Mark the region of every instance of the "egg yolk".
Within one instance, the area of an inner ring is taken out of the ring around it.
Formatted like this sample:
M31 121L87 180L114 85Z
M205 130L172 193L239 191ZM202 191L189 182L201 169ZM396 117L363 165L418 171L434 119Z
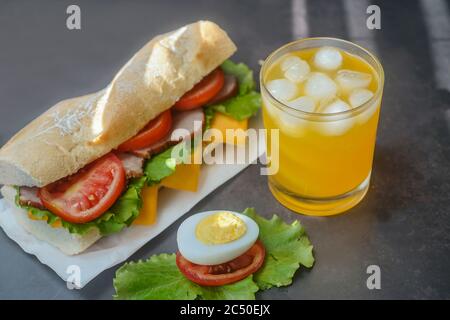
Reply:
M219 212L203 218L197 225L195 232L197 239L206 244L221 244L230 242L238 239L246 233L247 228L244 222L237 216L229 212Z

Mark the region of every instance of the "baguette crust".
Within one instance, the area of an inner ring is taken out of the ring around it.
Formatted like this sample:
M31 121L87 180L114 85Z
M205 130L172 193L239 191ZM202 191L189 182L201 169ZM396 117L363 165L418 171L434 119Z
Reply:
M89 163L99 158L136 134L151 120L165 110L169 109L182 95L234 53L236 47L224 31L214 23L207 21L200 21L181 28L173 32L155 37L134 55L118 73L106 88L96 93L61 101L33 121L20 131L0 149L0 184L24 186L43 186L74 173Z

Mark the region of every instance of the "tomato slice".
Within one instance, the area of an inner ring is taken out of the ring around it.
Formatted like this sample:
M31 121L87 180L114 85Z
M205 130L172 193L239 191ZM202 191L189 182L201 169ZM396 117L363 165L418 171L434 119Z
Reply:
M163 138L170 130L172 126L172 116L170 110L167 110L162 113L156 118L150 121L137 135L120 145L117 149L121 151L129 151L142 149L151 145L157 142Z
M114 203L121 194L125 185L125 172L122 163L118 157L112 153L110 153L93 162L73 175L55 182L44 187L39 190L39 196L46 208L64 220L74 223L85 223L93 220L105 213Z
M223 71L219 67L205 77L190 90L186 93L175 103L174 108L181 111L194 109L203 106L217 94L219 93L222 88L224 84L224 75Z
M194 264L183 257L180 252L177 252L176 261L177 266L184 276L193 282L205 286L219 286L236 282L259 270L263 264L265 255L265 249L261 242L258 240L247 252L229 262L223 264L210 266Z

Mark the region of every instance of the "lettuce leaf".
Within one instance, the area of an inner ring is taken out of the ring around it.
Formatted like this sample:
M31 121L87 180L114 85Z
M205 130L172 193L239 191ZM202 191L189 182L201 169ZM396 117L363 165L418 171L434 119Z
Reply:
M276 215L269 220L257 215L253 208L248 208L242 213L253 219L258 225L260 229L260 233L259 238L263 243L266 249L266 257L265 262L261 269L254 275L254 279L258 286L263 290L276 286L277 287L290 285L294 275L301 265L309 268L313 266L314 260L312 252L313 248L303 228L297 219L290 225L286 223Z
M300 266L312 267L314 260L312 252L313 248L302 226L296 221L289 225L282 221L276 214L269 220L257 215L253 208L247 208L243 213L256 221L260 229L259 239L264 243L266 250L266 259L261 269L253 275L235 283L218 287L205 287L195 284L184 277L176 266L174 254L165 254L155 255L145 261L127 263L118 269L113 282L116 292L115 299L206 299L211 300L218 299L222 300L247 299L254 299L257 291L291 284L293 276Z
M226 61L222 63L221 67L224 73L235 76L238 80L239 86L239 95L244 95L250 92L255 89L256 85L253 76L253 72L248 66L243 63L235 63L230 60L226 60Z
M206 118L206 128L209 128L210 122L213 117L214 112L220 112L233 118L239 121L247 119L256 114L261 105L261 98L259 93L255 91L256 84L255 83L252 70L242 63L237 64L227 59L221 66L225 73L235 76L238 80L239 84L239 91L238 95L227 100L221 103L204 107Z
M190 281L183 276L176 265L176 258L175 254L162 254L155 255L146 261L131 262L126 264L117 270L113 283L116 290L115 299L140 300L170 300L217 299L255 299L254 293L259 289L252 280L251 276L237 283L218 287L202 287Z
M260 94L255 91L253 91L245 95L237 96L227 100L220 104L212 106L210 107L215 111L220 112L237 120L241 121L249 118L256 114L259 109L261 105L261 99Z
M159 183L163 179L169 176L175 172L176 166L178 164L184 162L187 156L190 155L190 151L185 143L181 142L181 143L171 147L164 151L151 158L145 163L144 168L144 172L147 179L147 184L150 185Z
M200 299L209 300L255 300L255 293L260 289L253 280L253 276L251 275L244 279L234 283L222 286L214 287L210 287L200 286L202 290L200 294Z
M198 297L201 291L200 286L187 280L179 271L175 261L175 254L162 254L155 255L146 261L131 262L126 264L117 270L113 283L116 290L115 299L143 300L147 299L158 300L164 300L168 299L175 300L192 300Z
M205 117L205 122L204 129L205 131L211 128L211 125L214 118L215 112L215 111L212 107L208 106L204 106L203 109Z

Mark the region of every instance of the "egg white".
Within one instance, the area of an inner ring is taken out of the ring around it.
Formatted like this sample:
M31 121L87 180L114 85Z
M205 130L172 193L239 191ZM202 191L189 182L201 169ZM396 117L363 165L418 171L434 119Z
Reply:
M189 261L196 264L205 265L215 265L231 261L244 253L251 248L258 238L259 234L259 228L255 221L248 217L239 213L226 210L215 210L196 214L186 219L179 227L177 233L177 242L180 253ZM247 229L244 235L240 238L230 242L222 244L206 244L197 239L195 233L197 224L204 218L219 212L230 212L240 218L246 225Z

